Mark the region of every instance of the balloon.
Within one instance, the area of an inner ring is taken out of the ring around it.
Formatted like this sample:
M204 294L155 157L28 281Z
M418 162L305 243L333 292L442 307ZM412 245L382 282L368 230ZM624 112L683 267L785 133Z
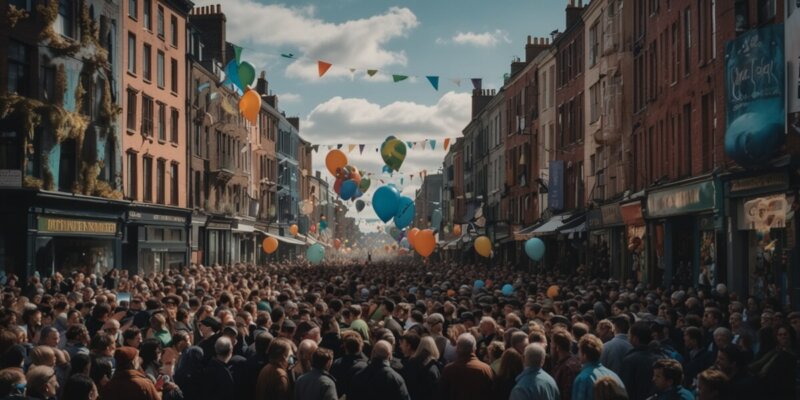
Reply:
M356 189L356 191L352 197L351 200L354 200L359 198L363 196L364 193L361 190L357 189Z
M335 193L340 194L341 192L341 187L344 182L344 179L337 179L334 184L334 192L337 192Z
M333 245L334 243L334 247L338 250L340 248L341 244L341 240L339 239L335 239Z
M364 209L365 205L364 201L362 200L357 200L356 203L356 209L359 213L360 212Z
M462 232L462 229L460 224L452 226L454 227L452 231L455 236L461 236Z
M475 280L474 283L474 288L476 289L480 289L484 287L485 287L485 282L482 280Z
M255 80L255 73L256 75L255 67L251 63L244 61L239 64L237 69L237 73L242 90L243 90L247 87L252 85Z
M380 152L383 159L387 166L391 168L390 169L398 172L406 156L407 145L398 139L392 138L393 139L388 139L382 144Z
M270 254L274 253L277 250L278 246L278 240L273 237L268 237L263 240L262 244L262 248L265 253Z
M350 200L354 195L357 188L357 184L354 180L350 179L342 183L339 194L343 200Z
M531 238L525 242L525 251L528 256L534 261L541 261L544 256L545 252L545 244L541 239L537 238Z
M247 89L239 101L239 110L247 120L253 124L257 122L261 104L261 97L255 90Z
M348 162L347 156L340 150L336 149L337 150L331 150L326 156L326 161L325 159L326 166L329 171L333 176L337 176L337 170L346 166Z
M766 106L758 110L750 109L758 112L748 112L738 116L730 123L726 131L724 143L725 153L740 165L747 166L756 166L768 162L777 149L781 147L785 139L783 120L778 118L768 111ZM762 103L766 105L771 103Z
M502 294L505 296L510 296L514 293L514 289L512 285L510 284L505 284L502 288Z
M436 244L434 235L433 231L429 229L425 229L416 234L414 247L418 254L426 258L430 256L433 252L435 248Z
M316 224L312 224L309 228L309 231L313 233L317 232L317 228Z
M314 264L318 264L323 260L325 253L324 247L321 244L317 243L309 247L306 253L306 257L310 263Z
M402 248L408 249L410 248L410 244L408 239L409 238L405 237L401 240L400 244Z
M392 171L390 167L386 165L384 165L382 169L382 173L386 173L391 174Z
M295 224L294 224L290 226L290 233L295 236L298 234L299 230L298 226Z
M489 238L485 236L481 236L475 239L474 246L476 252L480 255L484 257L489 257L491 253L492 249L492 244Z
M416 235L421 231L417 228L412 228L414 229L409 230L407 234L407 236L409 240L410 245L413 247L415 244Z
M371 182L369 178L366 178L362 177L359 186L359 190L362 192L366 192L369 188L371 184Z
M325 220L319 222L319 230L322 231L326 230L328 226L328 224Z
M230 60L226 66L225 71L226 81L231 83L235 85L238 89L244 90L243 86L239 80L238 71L238 66L235 60Z
M386 185L377 189L373 195L372 204L375 211L378 216L384 223L387 222L394 217L397 211L399 199L400 196L398 190L392 186Z
M414 200L409 197L405 196L400 196L398 203L397 211L394 217L394 221L396 226L400 229L402 229L409 225L413 221L415 214L415 205Z
M433 211L431 219L432 220L432 224L431 228L435 230L439 230L441 226L442 218L442 214L441 210L437 209Z
M548 298L552 299L556 298L559 294L560 290L559 286L555 285L552 285L547 289L546 294Z
M308 200L304 200L301 209L302 214L304 215L308 215L312 213L313 212L314 206L312 202Z
M360 185L362 178L360 173L357 168L351 166L350 169L350 176L349 178L353 180L358 184L356 185Z

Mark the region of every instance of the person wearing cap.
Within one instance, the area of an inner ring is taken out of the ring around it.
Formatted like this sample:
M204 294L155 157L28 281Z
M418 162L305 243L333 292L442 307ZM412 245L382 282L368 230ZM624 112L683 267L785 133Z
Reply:
M222 335L220 321L215 317L209 316L202 320L199 325L201 332L204 339L197 345L203 349L204 357L207 362L213 358L215 353L214 348L216 342Z
M124 346L115 350L114 357L116 365L116 370L110 381L100 390L101 399L128 400L160 400L161 398L154 384L143 372L139 370L139 363L138 350L131 347Z

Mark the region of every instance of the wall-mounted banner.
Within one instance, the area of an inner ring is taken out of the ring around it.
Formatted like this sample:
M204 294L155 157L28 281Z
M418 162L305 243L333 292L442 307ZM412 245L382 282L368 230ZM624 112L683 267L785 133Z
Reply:
M787 10L785 24L785 46L787 66L787 71L786 75L788 92L787 95L787 111L788 115L787 130L791 133L800 135L800 2L796 1L785 1Z
M756 166L768 162L785 139L785 89L784 24L772 25L745 33L726 44L726 79L727 127L724 144L726 153L739 164L746 166Z
M548 201L548 207L552 210L562 210L564 207L564 160L554 160L549 163Z

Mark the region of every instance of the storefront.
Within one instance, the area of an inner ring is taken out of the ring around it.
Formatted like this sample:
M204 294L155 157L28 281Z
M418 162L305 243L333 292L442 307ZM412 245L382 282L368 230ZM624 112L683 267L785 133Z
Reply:
M716 266L723 262L724 252L720 250L719 243L725 243L722 228L723 221L719 213L718 183L714 180L707 178L702 180L651 191L647 195L646 216L648 220L648 230L653 233L650 237L650 243L654 250L650 254L657 267L648 269L656 274L647 280L667 287L671 285L710 287L715 286L721 276Z
M767 297L780 298L782 302L788 302L793 279L790 262L796 254L797 219L793 209L797 208L798 198L797 190L790 190L790 181L788 173L782 171L746 176L732 177L727 183L726 189L730 206L728 210L730 243L729 256L729 273L731 284L735 290L763 299Z
M189 237L191 225L191 212L188 210L170 207L136 204L127 212L126 227L126 238L123 248L125 258L123 267L132 273L148 274L155 272L162 272L171 268L178 268L188 265L190 258L190 242Z
M210 216L208 219L204 228L205 234L203 237L203 244L204 262L206 266L212 266L216 264L223 265L229 265L232 261L231 255L232 227L234 221L225 217Z
M620 209L623 225L620 236L622 248L620 258L629 260L624 268L620 265L614 267L620 279L633 279L633 281L660 284L661 280L653 277L660 278L661 274L656 274L655 269L663 270L663 267L658 267L663 257L663 246L658 248L657 241L651 233L650 240L655 240L648 246L648 231L645 223L641 197L630 202L620 203Z
M204 264L204 256L206 232L206 224L208 220L208 216L202 213L195 211L191 217L190 237L191 259L191 263L196 264Z
M620 202L600 206L600 209L590 210L586 216L589 233L589 253L593 256L588 260L593 276L605 278L612 277L619 279L624 276L624 271L628 271L630 257L626 249L626 231L622 216Z
M236 218L232 230L233 244L232 248L234 251L233 257L237 262L254 263L255 261L256 240L255 221L250 219Z

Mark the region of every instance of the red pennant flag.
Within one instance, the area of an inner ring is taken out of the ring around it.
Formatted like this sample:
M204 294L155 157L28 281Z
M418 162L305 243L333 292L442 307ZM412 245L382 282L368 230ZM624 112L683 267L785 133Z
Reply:
M444 141L444 149L446 152L448 148L450 143L450 138L445 138Z
M318 65L319 77L322 77L329 69L332 65L332 64L322 61L318 61Z

